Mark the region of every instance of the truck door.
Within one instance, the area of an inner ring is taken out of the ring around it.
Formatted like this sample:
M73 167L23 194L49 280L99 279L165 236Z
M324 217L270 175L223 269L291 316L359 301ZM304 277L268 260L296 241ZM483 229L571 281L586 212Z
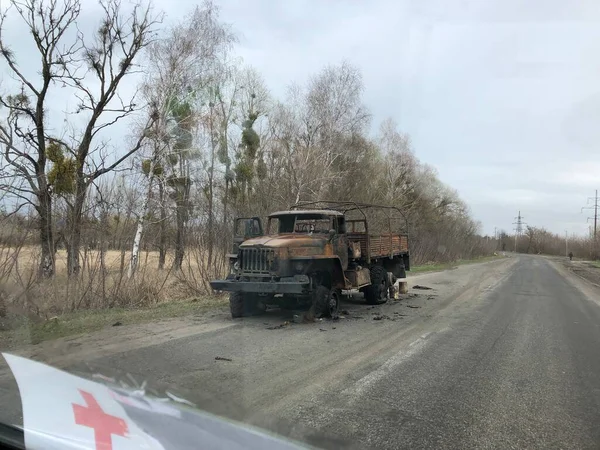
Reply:
M334 227L336 233L333 238L332 241L334 252L337 256L338 255L342 264L342 269L347 271L349 259L348 246L348 239L346 233L345 217L335 217L333 221Z
M235 218L233 246L233 251L232 253L237 255L239 249L239 245L248 239L255 237L263 236L264 234L261 219L257 217L246 218L246 217Z

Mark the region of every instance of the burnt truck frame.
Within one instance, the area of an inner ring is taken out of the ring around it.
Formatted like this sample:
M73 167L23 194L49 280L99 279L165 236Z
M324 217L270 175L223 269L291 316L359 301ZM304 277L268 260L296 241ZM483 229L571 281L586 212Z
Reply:
M232 318L261 313L269 305L291 308L309 306L316 317L337 315L342 290L360 290L369 304L385 303L394 293L394 285L397 279L403 279L410 268L409 240L407 219L398 207L350 202L318 201L298 203L286 211L274 212L268 216L267 230L271 230L276 220L279 226L275 233L264 233L259 217L237 218L235 222L233 253L229 254L230 272L226 279L210 281L214 291L229 291ZM386 213L379 221L379 225L385 224L385 233L370 234L368 214L374 209ZM394 231L393 224L402 223L403 230Z

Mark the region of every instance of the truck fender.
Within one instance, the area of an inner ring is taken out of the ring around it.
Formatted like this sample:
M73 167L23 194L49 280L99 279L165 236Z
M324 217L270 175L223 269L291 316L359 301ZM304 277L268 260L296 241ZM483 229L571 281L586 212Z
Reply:
M331 279L331 284L332 288L345 289L346 284L344 274L342 267L342 263L339 257L335 256L325 258L320 258L316 259L312 258L305 258L312 263L311 268L315 272L329 272ZM303 258L294 258L297 259L305 259Z

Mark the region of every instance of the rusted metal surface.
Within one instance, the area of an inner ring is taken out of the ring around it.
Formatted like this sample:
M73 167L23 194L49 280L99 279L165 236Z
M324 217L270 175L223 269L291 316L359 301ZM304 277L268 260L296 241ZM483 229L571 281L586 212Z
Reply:
M343 212L335 210L320 209L304 210L299 210L292 209L285 211L280 211L274 212L268 215L268 217L272 217L274 218L286 215L317 215L340 216L344 216Z
M268 274L274 271L275 255L275 250L270 248L244 248L240 249L238 261L242 272L249 274Z
M342 270L346 270L348 267L349 259L348 244L348 240L346 234L337 234L332 237L331 244L327 244L332 246L333 254L337 256L340 260L342 266Z
M392 211L397 213L404 222L405 226L404 234L408 234L408 218L398 207L386 205L369 204L365 203L359 203L351 201L341 201L319 200L320 201L300 202L290 207L290 209L296 209L310 207L328 210L334 210L339 211L345 214L352 211L358 211L366 221L367 219L367 211L374 209L381 210L389 211L388 217L392 219Z
M409 263L408 234L392 227L394 220L393 213L397 208L360 204L353 202L329 202L328 207L320 210L317 202L293 206L289 211L280 211L270 214L267 229L273 234L254 236L240 243L237 258L231 258L231 273L226 280L218 280L211 284L224 290L246 292L260 292L279 293L278 289L285 289L285 293L304 293L327 280L333 288L359 288L370 284L370 270L374 260L388 272L404 276ZM280 285L282 280L300 276L311 281L308 285L303 281L297 286L287 283ZM384 219L367 212L376 207L382 208L388 216ZM252 225L253 217L239 223L245 227ZM347 212L355 212L360 218L351 218ZM277 231L270 228L274 221L278 222ZM383 233L370 233L370 224L375 229ZM244 229L244 234L250 234Z
M266 246L274 248L291 247L295 248L300 247L324 247L327 237L324 235L320 235L296 234L291 233L287 234L264 236L247 240L240 245L241 248L260 246Z
M331 247L332 246L323 245L319 246L301 246L290 248L287 255L281 254L282 257L288 257L292 258L299 257L306 257L331 256L333 253Z
M319 201L305 202L298 203L289 208L292 210L299 210L302 208L321 208L325 211L337 210L341 212L345 215L353 211L358 212L362 217L362 219L347 220L347 224L350 228L350 233L349 240L357 240L350 237L361 232L356 229L359 227L364 227L364 238L357 238L361 243L361 252L367 264L371 263L372 258L380 258L384 256L393 257L398 254L408 252L408 220L406 216L399 208L392 206L360 203L349 201L334 201L323 200ZM387 212L386 218L388 227L387 233L374 234L370 234L367 212L375 209ZM396 219L393 214L398 213L397 219L401 219L404 224L404 230L392 230L392 221ZM386 246L381 241L384 235L389 240ZM403 250L402 236L406 238L406 244ZM401 242L394 242L394 236L399 238Z
M370 271L366 268L361 268L363 269L347 271L344 274L350 283L349 288L359 288L366 285L370 284Z
M369 236L365 233L348 233L348 240L351 242L357 242L360 246L361 252L365 257L367 254L372 258L380 258L386 256L393 256L402 254L408 252L408 237L405 235L371 235Z
M358 259L360 258L362 254L360 242L354 241L350 241L349 244L350 252L353 259Z

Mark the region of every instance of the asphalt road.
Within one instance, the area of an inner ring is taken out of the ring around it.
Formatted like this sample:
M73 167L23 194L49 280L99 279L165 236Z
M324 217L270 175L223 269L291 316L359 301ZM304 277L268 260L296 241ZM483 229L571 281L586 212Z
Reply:
M90 362L95 367L125 370L138 380L149 379L160 385L178 386L187 398L210 411L259 425L313 445L331 448L352 446L359 448L600 448L600 292L556 263L542 257L520 256L412 278L409 297L371 309L359 297L345 299L343 319L309 324L287 324L284 312L272 311L266 315L232 322L224 315L213 319L219 326L211 330L98 358ZM433 288L429 290L414 289L416 284Z
M355 430L363 443L379 447L399 448L600 448L600 307L576 289L543 258L520 257L505 278L444 331L414 342L419 349L406 356L406 350L401 350L361 393L361 401L349 402L341 398L336 407L347 412L334 428L341 433Z

